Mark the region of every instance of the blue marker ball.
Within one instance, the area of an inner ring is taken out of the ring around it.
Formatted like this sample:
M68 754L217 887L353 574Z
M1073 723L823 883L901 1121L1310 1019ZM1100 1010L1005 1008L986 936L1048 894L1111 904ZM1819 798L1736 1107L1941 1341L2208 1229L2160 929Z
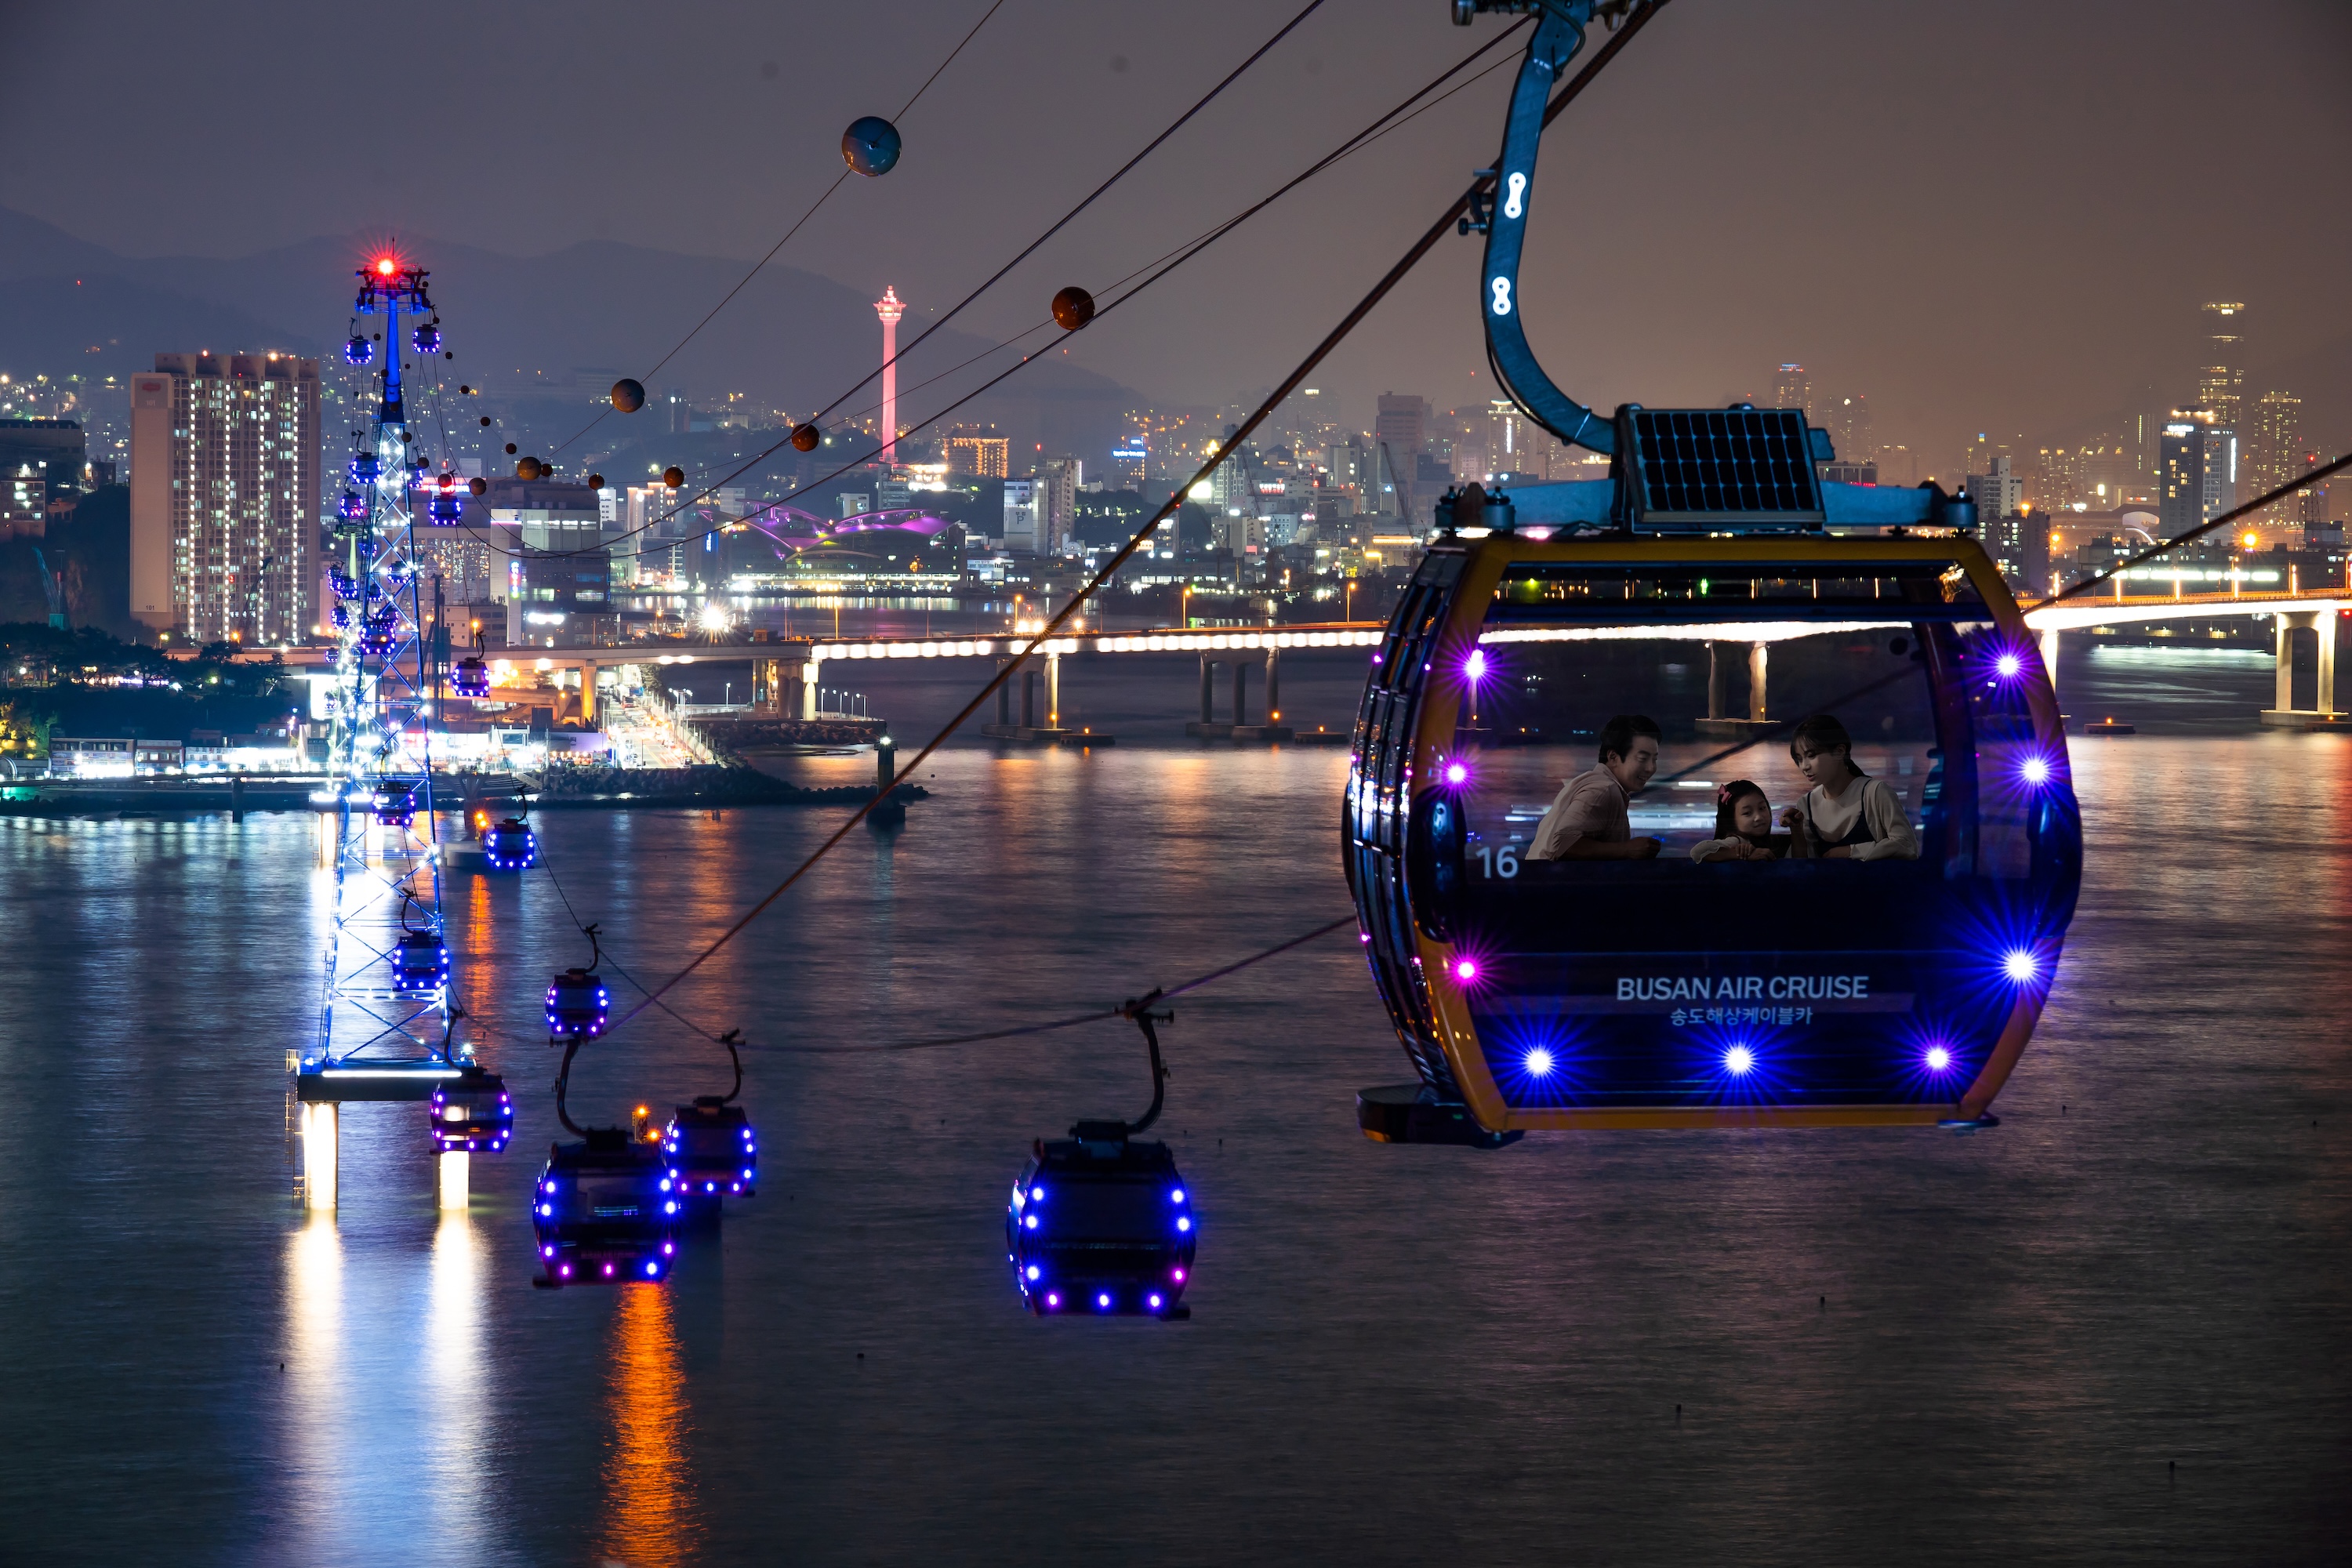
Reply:
M870 178L887 174L900 158L901 138L893 123L877 116L865 116L853 122L843 136L842 153L851 170Z

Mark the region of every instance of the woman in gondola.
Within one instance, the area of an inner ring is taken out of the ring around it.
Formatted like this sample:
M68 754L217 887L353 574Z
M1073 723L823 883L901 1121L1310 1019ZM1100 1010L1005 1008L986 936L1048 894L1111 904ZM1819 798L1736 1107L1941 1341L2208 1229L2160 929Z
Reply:
M1801 805L1781 813L1781 825L1790 830L1800 856L1864 860L1918 858L1918 839L1895 792L1884 781L1865 775L1852 761L1852 738L1835 716L1819 713L1800 722L1790 741L1790 757L1811 786Z

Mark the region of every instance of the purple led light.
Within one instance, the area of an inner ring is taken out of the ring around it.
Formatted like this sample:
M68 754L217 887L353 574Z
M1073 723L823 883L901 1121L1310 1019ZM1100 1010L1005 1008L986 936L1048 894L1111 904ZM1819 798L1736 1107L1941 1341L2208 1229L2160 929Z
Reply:
M1459 982L1467 983L1473 981L1477 977L1479 971L1476 962L1473 959L1465 957L1456 960L1451 966L1454 976Z
M2015 679L2023 669L2023 662L2018 655L2012 652L2004 652L1994 661L1997 673L2003 679Z
M1060 1304L1060 1298L1058 1293L1049 1292L1045 1300L1049 1309L1057 1308Z
M1454 785L1465 784L1469 776L1469 771L1465 763L1455 762L1447 765L1444 772L1445 782Z
M1484 679L1489 668L1483 648L1475 648L1468 655L1464 667L1465 676L1474 684Z

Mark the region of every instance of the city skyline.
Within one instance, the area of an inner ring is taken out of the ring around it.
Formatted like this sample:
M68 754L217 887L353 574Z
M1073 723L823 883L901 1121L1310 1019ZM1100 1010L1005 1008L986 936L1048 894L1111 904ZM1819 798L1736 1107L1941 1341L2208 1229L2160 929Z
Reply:
M1580 397L1705 405L1756 391L1769 364L1801 360L1823 386L1869 392L1882 440L1932 454L1989 423L2069 440L2189 399L2200 301L2250 300L2247 367L2305 400L2306 437L2352 422L2351 310L2327 282L2327 258L2352 242L2340 205L2307 200L2352 141L2340 95L2315 91L2352 23L2319 7L2263 6L2220 28L2183 6L2113 37L2095 17L1979 7L1964 19L1826 4L1760 16L1673 9L1592 94L1591 125L1639 115L1643 132L1539 209L1528 257L1530 331ZM883 20L813 19L797 49L849 65L806 80L761 23L726 9L697 16L688 41L736 28L730 82L682 110L689 124L758 102L762 132L685 138L693 153L655 155L631 134L549 135L542 87L521 81L416 132L416 152L393 167L231 135L299 204L258 200L220 163L184 168L185 153L128 163L104 200L26 173L47 159L99 156L125 130L32 115L29 156L0 179L0 202L125 255L236 256L339 233L528 257L614 241L720 259L761 255L824 186L840 118L903 101L962 13L920 3ZM908 153L887 183L849 187L776 260L873 299L887 281L912 300L954 300L1049 207L1076 197L1270 26L1255 10L1219 5L1174 16L1081 16L1058 34L1053 105L989 102L991 62L1034 44L1009 11L907 124ZM1169 405L1217 406L1267 384L1317 328L1298 300L1348 296L1488 156L1494 78L1303 189L1137 307L1058 345L1054 359ZM1369 29L1313 18L1248 82L971 313L978 341L1025 328L1063 282L1099 285L1273 184L1465 47L1437 8L1394 0ZM1480 361L1469 281L1475 246L1448 243L1319 378L1366 426L1378 390L1411 387L1438 406L1482 407L1493 392ZM650 364L724 287L656 290L624 310L569 312L544 331L552 364ZM324 24L187 37L163 16L152 33L112 46L130 81L161 80L233 46L292 80L330 79ZM759 393L731 371L728 339L753 338L768 360L793 359L755 307L759 284L677 363L684 385ZM1848 69L1863 57L1930 65L1997 40L2003 67L1959 112L1897 87L1905 73ZM497 139L532 176L505 182L499 201L447 201L460 133ZM1087 124L1085 155L1047 160L1012 203L981 172L1044 144L1072 117ZM642 21L591 9L553 47L629 49ZM2190 99L2241 134L2178 145L2165 105ZM2162 222L2171 178L2219 193L2193 233ZM574 190L656 193L667 219L653 229L628 217L632 200L558 196ZM35 47L70 47L85 21L48 16L28 24ZM2052 145L2089 174L2053 182L2026 177ZM1932 216L2000 202L1998 225ZM2263 236L2258 247L2217 244L2234 226ZM2095 90L2077 76L2083 58L2102 61ZM461 54L447 68L463 79L484 68ZM327 338L329 321L283 323ZM1834 123L1804 106L1837 100Z

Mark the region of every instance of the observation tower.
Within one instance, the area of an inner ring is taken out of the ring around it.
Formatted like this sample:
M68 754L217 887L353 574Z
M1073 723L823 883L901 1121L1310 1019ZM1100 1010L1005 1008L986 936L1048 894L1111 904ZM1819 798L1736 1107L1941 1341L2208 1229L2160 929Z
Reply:
M884 463L895 462L895 448L898 432L897 421L896 354L895 340L897 324L905 312L906 305L896 296L894 287L887 286L884 297L874 304L883 328L883 345L881 426L883 437L880 458Z

